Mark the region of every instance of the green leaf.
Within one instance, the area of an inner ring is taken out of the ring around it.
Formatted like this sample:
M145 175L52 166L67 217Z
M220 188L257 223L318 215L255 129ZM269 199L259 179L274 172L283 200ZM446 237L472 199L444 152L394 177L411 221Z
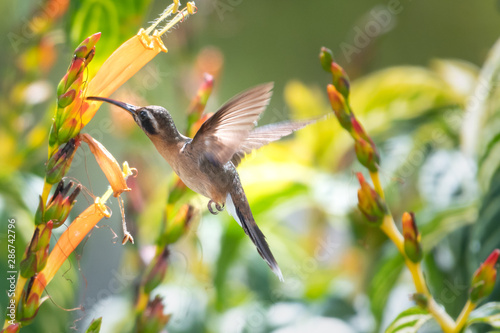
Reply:
M99 333L100 331L102 321L102 317L100 317L98 318L93 320L86 331L86 333Z
M427 311L422 309L418 307L413 307L402 312L398 316L387 329L385 332L388 333L404 332L405 333L415 333L432 317Z
M485 323L490 325L495 328L500 328L500 302L491 302L487 303L473 311L470 315L468 320L466 326L468 326L479 323Z

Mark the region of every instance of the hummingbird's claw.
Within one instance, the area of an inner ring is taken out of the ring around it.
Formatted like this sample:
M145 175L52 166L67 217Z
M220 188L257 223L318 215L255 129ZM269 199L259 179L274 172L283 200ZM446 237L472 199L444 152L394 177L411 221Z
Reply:
M212 200L210 200L207 205L208 209L209 210L211 214L216 215L224 210L225 206L225 204L220 205L220 204ZM215 209L214 209L212 205L216 206L215 207Z
M217 205L213 200L209 200L208 205L207 203L207 207L211 214L216 215L220 212L218 211L213 210L212 205L212 204L216 204Z
M216 209L220 212L224 211L225 205L226 204L219 205L221 204L216 203L215 205Z

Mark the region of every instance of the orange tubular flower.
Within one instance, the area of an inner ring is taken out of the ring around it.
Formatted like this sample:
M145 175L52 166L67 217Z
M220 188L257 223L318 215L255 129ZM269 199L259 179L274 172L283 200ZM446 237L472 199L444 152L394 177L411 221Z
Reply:
M108 58L88 85L86 95L89 96L108 97L157 55L162 51L166 52L168 51L161 40L161 36L177 24L196 12L196 7L193 2L189 2L184 9L178 11L179 4L179 0L174 0L174 3L169 6L162 15L147 30L141 29L137 35L132 37L124 43ZM82 115L82 123L84 127L92 118L102 102L92 101L85 101L83 107L87 109ZM159 31L153 29L162 21L173 14L177 14L167 24L164 28Z
M92 153L95 157L102 171L103 171L113 190L113 196L118 197L121 193L132 190L126 185L126 180L123 174L117 161L107 149L99 142L93 138L88 134L81 134L80 137L83 141L87 143Z
M45 267L37 276L34 283L41 283L43 286L42 290L49 283L63 263L93 227L104 217L110 217L110 213L107 209L103 202L104 200L96 197L95 203L89 207L84 211L72 222L68 228L60 237L54 248L50 254Z

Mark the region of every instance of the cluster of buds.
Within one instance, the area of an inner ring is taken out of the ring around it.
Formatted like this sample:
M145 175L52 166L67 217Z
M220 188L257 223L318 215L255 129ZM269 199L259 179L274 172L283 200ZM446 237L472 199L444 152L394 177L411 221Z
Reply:
M388 210L385 202L380 196L366 181L362 173L358 172L357 177L361 187L358 190L358 207L363 214L372 225L376 226L380 226L383 222L384 216L388 214Z
M50 221L46 223L37 226L31 240L26 249L21 262L20 263L20 274L25 278L30 278L45 267L49 253L49 246L54 222Z
M70 192L74 185L73 181L69 181L65 186L64 181L60 181L54 193L46 206L45 206L41 197L40 198L40 202L35 217L35 224L38 225L44 224L50 221L53 223L53 228L57 228L65 222L71 210L76 202L76 198L80 192L82 187L80 184L76 185L71 193Z
M416 263L421 261L423 256L421 245L421 236L417 228L416 223L415 216L413 212L404 212L402 219L402 225L404 241L404 250L407 258Z
M360 163L372 172L377 172L380 160L376 147L373 141L368 135L356 118L350 106L349 102L350 86L349 79L343 68L334 61L332 53L329 49L322 47L320 53L320 61L324 70L332 74L332 84L327 85L327 93L333 110L341 126L350 133L355 142L355 151Z
M469 294L469 298L472 303L477 303L482 299L490 295L494 288L496 280L497 272L495 267L499 257L500 253L500 249L495 249L476 271L473 276L471 284L471 288Z
M152 333L161 332L168 322L170 318L170 315L164 314L164 306L162 302L162 298L158 295L151 301L149 301L145 309L140 316L137 323L137 331L144 333Z
M78 134L83 126L82 118L88 107L88 103L84 103L83 89L85 69L93 58L95 53L95 45L99 39L102 33L96 33L83 41L76 49L71 63L66 74L60 82L57 88L57 92L58 100L56 116L51 131L49 141L50 146L58 146L67 142Z

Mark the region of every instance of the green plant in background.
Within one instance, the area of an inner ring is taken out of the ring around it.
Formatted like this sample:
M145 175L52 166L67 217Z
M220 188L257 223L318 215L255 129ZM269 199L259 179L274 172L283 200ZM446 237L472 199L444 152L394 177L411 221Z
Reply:
M421 263L423 257L421 245L421 236L417 228L414 214L405 212L402 218L402 234L397 228L385 201L385 194L379 178L380 158L373 140L367 134L354 115L349 102L350 83L346 73L334 60L330 50L322 47L319 58L324 70L332 74L332 83L327 86L328 95L333 110L340 124L351 136L355 141L355 152L360 163L368 169L375 189L368 184L361 173L357 174L361 187L358 191L358 207L371 225L378 227L387 235L396 246L403 257L404 261L412 276L416 291L413 297L419 307L407 310L398 316L386 332L412 331L416 331L432 316L439 324L444 333L461 332L464 327L474 323L469 317L472 311L480 301L491 294L495 285L497 272L495 267L500 253L500 249L495 249L486 260L476 271L473 276L469 293L469 298L455 322L434 299L430 292L422 270ZM499 311L492 316L500 315L500 302L483 305L488 308L497 307Z

